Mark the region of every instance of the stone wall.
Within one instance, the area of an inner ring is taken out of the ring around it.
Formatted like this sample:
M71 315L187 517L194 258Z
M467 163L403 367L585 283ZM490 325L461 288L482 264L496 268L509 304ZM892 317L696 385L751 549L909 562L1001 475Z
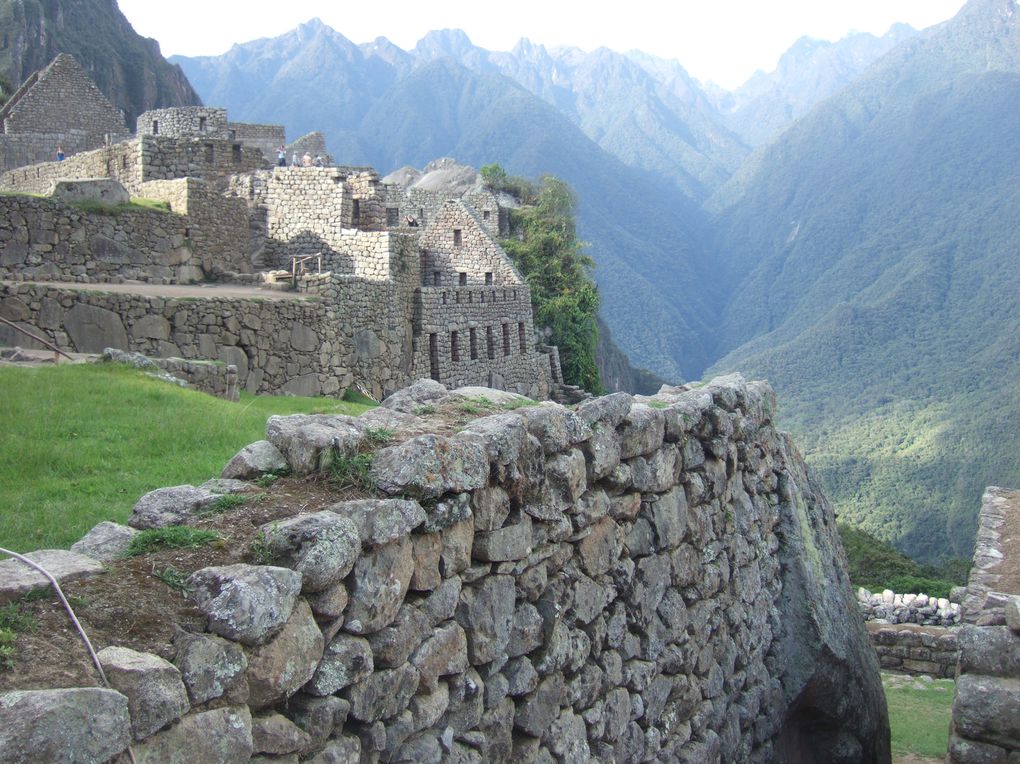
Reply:
M294 299L283 301L219 298L188 299L66 289L28 284L0 285L0 314L64 348L79 352L99 352L108 347L139 352L145 355L219 361L237 366L240 383L251 393L290 393L302 395L339 395L354 380L349 368L354 350L347 342L336 311L316 301ZM13 330L0 328L0 343L13 344L4 334Z
M881 668L912 675L924 675L939 678L954 678L960 654L957 635L959 629L929 626L925 627L884 624L872 621L867 626L872 645L877 654Z
M231 122L227 126L233 134L233 138L243 144L260 150L267 161L273 164L276 163L278 147L285 144L286 137L284 127L279 125L269 125Z
M152 110L144 112L137 119L136 135L156 135L173 138L190 137L212 137L229 140L233 139L227 120L227 110L223 108L200 106L187 106Z
M286 146L288 162L291 162L294 152L298 155L300 161L306 153L314 159L317 155L322 157L325 167L333 166L333 156L328 153L325 136L322 132L314 131L296 139L296 140ZM281 135L281 139L273 147L274 151L283 141Z
M973 565L963 603L963 618L966 624L959 631L960 654L947 764L1009 764L1020 759L1020 531L1020 491L989 487L982 498Z
M534 345L529 289L523 284L517 286L421 287L416 294L414 376L432 378L452 387L479 385L515 391L536 398L548 398L550 381L548 358L537 351Z
M108 134L118 135L125 134L127 130L122 113L107 100L72 56L61 53L51 64L25 83L28 87L21 87L0 112L0 122L5 133L59 133L71 130L81 130L96 136Z
M6 171L0 177L0 190L36 194L46 194L54 182L62 180L77 180L99 178L110 178L121 182L132 195L139 195L142 176L140 141L130 140L69 156L62 162L53 161Z
M0 195L0 278L38 281L49 280L89 282L120 281L127 279L181 283L201 277L201 270L188 245L187 222L183 217L156 211L124 211L113 214L90 213L50 198Z
M63 149L67 157L81 152L94 150L106 145L106 137L76 130L62 132L11 134L0 134L0 171L6 171L20 167L54 161L56 157L58 145Z
M55 199L24 196L0 196L0 279L90 282L121 282L128 280L161 283L188 283L213 278L224 272L251 273L252 267L248 256L247 209L243 201L218 195L199 179L144 183L141 190L146 197L167 202L173 212L121 208L90 212Z
M866 621L876 620L892 624L912 624L930 626L955 626L961 621L961 606L945 598L930 597L926 594L896 593L887 589L880 593L873 593L863 588L858 588L857 597L860 610Z
M523 284L523 279L473 210L461 201L447 201L422 236L424 282L431 286L484 285Z
M767 385L731 378L642 405L621 393L585 403L574 412L552 403L475 420L451 437L420 433L425 422L410 414L426 401L443 403L444 388L421 382L364 417L272 417L264 441L240 453L223 475L251 477L284 463L300 474L362 448L379 426L396 430L395 443L374 453L372 475L386 498L307 507L310 512L263 527L262 545L270 563L198 569L189 580L192 602L206 614L211 634L182 634L174 663L110 646L100 653L115 688L0 695L0 749L13 759L28 746L49 750L40 716L61 721L52 734L98 761L119 754L132 739L139 760L166 760L186 748L193 759L244 761L254 753L333 761L468 762L889 762L889 732L877 666L853 600L831 507L815 486L789 438L773 429L774 396ZM201 489L155 491L138 501L130 524L140 528L187 520L207 496Z
M220 278L225 275L250 274L254 271L251 255L249 231L249 209L244 200L220 194L206 182L197 178L183 178L174 180L145 182L140 188L143 198L167 202L172 212L186 217L185 235L204 278Z

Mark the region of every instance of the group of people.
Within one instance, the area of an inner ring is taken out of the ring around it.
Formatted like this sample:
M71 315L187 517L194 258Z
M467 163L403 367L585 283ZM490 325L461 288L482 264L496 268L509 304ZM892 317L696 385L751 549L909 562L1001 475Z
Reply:
M300 158L295 150L292 155L291 166L296 167L302 166L305 167L325 167L324 161L321 155L315 155L314 160L308 151ZM285 146L281 145L277 150L277 163L279 167L287 167L287 152Z

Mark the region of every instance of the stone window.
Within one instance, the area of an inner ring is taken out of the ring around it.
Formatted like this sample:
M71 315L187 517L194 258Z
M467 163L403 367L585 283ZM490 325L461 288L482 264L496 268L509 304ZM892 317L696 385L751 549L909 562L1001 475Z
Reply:
M441 286L441 275L439 270L433 270L433 286Z
M454 330L450 332L450 343L451 361L456 362L460 360L459 345L459 335L458 331Z
M354 198L353 203L352 217L354 223L357 224L360 222L361 211L360 210L360 200Z
M240 164L242 161L242 149L241 144L235 143L232 147L232 159L235 164Z
M458 284L462 286L467 285L467 272L459 272L458 276L459 280Z
M524 322L518 322L519 347L522 354L527 354L527 348L525 326Z
M420 226L424 226L426 221L425 216L425 209L421 206L418 211L418 221Z
M490 217L490 211L488 210L484 210L483 213L483 220L488 221L489 221Z
M210 143L205 143L205 162L211 165L215 163L215 148L214 144Z
M153 120L152 123L152 134L154 135L158 135L159 133L159 121L157 120Z
M478 358L477 345L477 333L475 328L471 328L469 331L470 351L470 358L475 361Z
M199 132L207 132L207 117L203 116L199 116Z
M495 360L495 348L493 327L489 326L486 327L487 355L489 360Z
M388 227L395 227L399 226L399 208L388 208L386 210L386 223Z
M483 304L485 301L485 292L483 291L484 292L480 292L480 299Z
M490 287L493 283L493 272L485 272L485 284Z
M447 304L448 300L448 296L447 292L444 291L442 294L442 304Z
M462 229L453 229L453 242L455 247L462 247Z
M503 356L510 356L511 352L510 329L509 324L504 323L502 326L503 352Z
M123 154L121 158L121 168L122 170L126 170L128 166L128 158L126 154Z
M440 380L438 347L437 334L429 333L429 352L430 374L431 378L437 381Z

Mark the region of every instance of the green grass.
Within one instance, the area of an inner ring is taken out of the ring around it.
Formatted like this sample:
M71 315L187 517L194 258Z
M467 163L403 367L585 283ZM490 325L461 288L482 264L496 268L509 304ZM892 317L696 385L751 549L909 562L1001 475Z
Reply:
M882 679L889 710L892 752L895 757L911 753L927 757L944 757L947 750L949 728L955 683L950 679L931 680L926 678L911 677L883 672Z
M179 525L145 530L138 533L131 541L130 545L124 554L125 557L132 557L155 551L161 547L180 548L197 548L217 541L219 537L217 533L208 530Z
M170 213L168 202L132 197L128 203L112 204L94 200L82 200L73 202L72 206L85 212L89 213L114 216L127 212L155 212Z
M22 603L19 601L0 607L0 670L8 670L13 669L14 665L13 659L16 654L16 642L19 633L36 630L38 623L32 614L22 610Z
M136 500L145 492L161 487L200 482L219 475L225 463L243 446L263 438L266 419L272 414L313 413L359 414L369 407L321 398L243 396L238 404L156 381L129 367L106 365L66 365L33 369L0 367L0 422L0 545L21 552L44 548L66 548L101 520L126 521Z

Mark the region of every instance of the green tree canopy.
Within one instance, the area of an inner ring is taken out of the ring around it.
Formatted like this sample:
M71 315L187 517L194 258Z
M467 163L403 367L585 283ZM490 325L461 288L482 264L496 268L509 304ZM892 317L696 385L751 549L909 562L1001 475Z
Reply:
M530 198L517 197L525 206L511 211L511 237L501 243L530 286L536 327L551 330L551 343L559 347L564 380L597 394L603 391L595 360L598 332L596 321L600 298L591 275L593 261L584 251L584 244L577 239L574 216L575 196L568 184L552 176L543 177L537 187L521 179L509 177L499 165L487 165L483 173L483 179L501 183L502 189L531 189Z

